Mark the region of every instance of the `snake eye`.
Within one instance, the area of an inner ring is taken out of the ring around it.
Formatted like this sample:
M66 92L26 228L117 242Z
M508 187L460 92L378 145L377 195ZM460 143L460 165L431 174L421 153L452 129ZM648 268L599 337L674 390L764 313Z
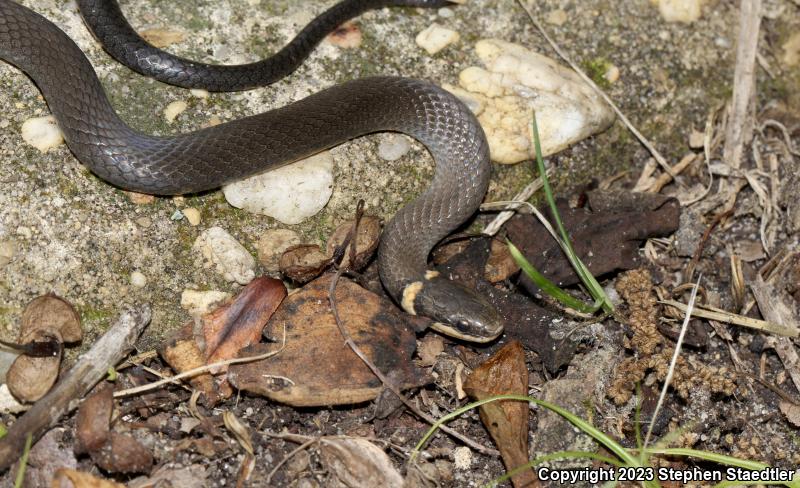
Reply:
M458 320L455 324L455 327L460 331L464 332L468 332L470 329L470 325L468 321L463 319L460 319L462 320Z

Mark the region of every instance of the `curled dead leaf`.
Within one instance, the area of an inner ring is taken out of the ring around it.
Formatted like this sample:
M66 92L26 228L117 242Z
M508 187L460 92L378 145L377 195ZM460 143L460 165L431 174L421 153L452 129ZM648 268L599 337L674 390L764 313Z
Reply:
M322 438L320 442L320 452L323 463L328 471L330 479L326 485L331 486L336 485L357 488L368 486L372 487L403 488L403 479L384 451L366 439L356 438Z
M356 240L356 248L355 265L350 265L350 253L349 246L344 252L344 256L341 262L341 267L355 270L363 269L372 257L377 249L380 240L381 230L381 222L379 218L374 216L363 216L359 222L358 233ZM355 222L351 220L339 225L328 240L326 248L327 256L332 257L338 248L340 248L344 243Z
M33 402L44 396L56 381L61 363L61 349L64 342L72 343L81 341L82 333L79 315L69 303L57 296L49 294L35 299L28 304L22 314L18 344L22 349L28 352L17 357L7 373L7 384L12 394L22 402Z
M800 405L788 402L789 401L782 401L778 404L781 411L786 417L789 422L796 427L800 427Z
M57 471L52 481L52 488L125 488L125 485L109 480L96 477L88 473L78 471L71 469L62 468Z
M232 432L243 449L252 456L254 454L254 450L249 430L238 418L235 414L227 410L223 414L223 422L227 429Z
M507 344L481 365L468 377L464 384L464 391L471 397L477 400L504 394L527 395L528 371L526 366L524 350L520 342L515 340ZM528 463L528 402L505 400L487 403L479 407L480 417L484 425L491 435L501 454L504 464L508 471ZM515 488L535 486L539 486L539 481L532 470L527 469L512 477L512 482Z
M279 267L282 274L296 282L302 284L310 281L320 275L330 264L330 258L316 245L310 245L304 244L290 247L281 257L279 261Z

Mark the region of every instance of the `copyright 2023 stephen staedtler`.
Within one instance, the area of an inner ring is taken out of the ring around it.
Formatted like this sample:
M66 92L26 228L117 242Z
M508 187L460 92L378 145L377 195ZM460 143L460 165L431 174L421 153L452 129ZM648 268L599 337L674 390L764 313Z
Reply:
M774 468L765 468L758 470L751 470L735 467L731 467L720 470L706 470L694 467L683 469L668 467L594 467L567 469L557 469L546 467L540 467L536 469L540 481L552 481L560 484L569 485L584 482L593 484L611 481L645 482L650 481L668 481L685 483L692 482L716 482L729 481L752 482L791 482L796 476L800 477L800 473L790 469Z

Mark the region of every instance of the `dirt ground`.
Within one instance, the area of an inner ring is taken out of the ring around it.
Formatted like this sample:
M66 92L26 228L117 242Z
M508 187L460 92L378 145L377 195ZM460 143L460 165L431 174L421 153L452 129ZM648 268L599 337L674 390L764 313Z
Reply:
M547 159L557 194L580 216L590 190L643 191L677 199L681 213L674 233L657 237L647 230L651 208L628 210L619 229L641 232L630 255L611 266L598 265L600 282L617 307L614 316L572 316L514 273L492 283L490 293L504 293L523 301L521 316L534 313L552 350L538 350L521 324L493 343L481 346L442 338L432 331L418 333L414 365L431 380L405 393L418 408L436 419L469 402L460 392L466 375L515 338L524 343L528 393L569 409L627 447L636 448L637 418L645 431L651 421L684 316L663 300L689 301L689 284L699 279L701 302L741 317L780 323L795 331L793 338L729 323L723 318L692 318L666 400L654 424L652 445L700 449L796 471L800 463L800 364L790 364L800 345L796 335L800 305L800 201L800 4L795 0L764 0L758 39L754 94L743 127L754 127L736 169L727 155L739 36L739 1L705 0L698 20L668 23L653 0L528 1L530 10L565 53L594 80L673 168L684 159L676 180L664 177L653 156L622 122ZM431 158L419 143L397 161L386 163L377 156L383 134L360 138L333 150L335 183L331 202L317 215L293 227L231 207L219 191L140 204L86 171L64 145L43 154L23 142L18 131L24 120L49 113L35 85L12 66L0 64L0 244L15 250L6 262L0 253L0 339L15 341L24 306L34 298L51 291L68 300L79 313L85 330L81 347L67 351L62 373L105 332L124 307L151 304L154 318L135 348L139 353L159 349L191 318L180 304L183 289L220 290L234 295L242 289L198 265L192 244L203 229L222 226L255 256L258 239L270 229L291 228L308 244L323 244L338 225L353 218L359 197L367 200L367 213L386 219L425 186L432 172ZM430 425L403 409L378 417L374 401L331 407L292 407L249 392L237 392L212 408L192 403L189 390L171 386L145 397L132 396L117 402L114 429L134 436L154 457L154 466L179 486L324 486L351 486L337 472L319 437L342 436L370 439L388 454L391 465L413 486L484 486L506 472L499 456L483 454L440 431L426 444L420 463L424 476L408 475L408 456ZM214 118L226 121L278 107L338 82L369 75L403 75L456 85L460 70L479 63L473 45L484 37L515 42L560 61L516 1L476 0L441 11L405 8L378 10L356 19L364 40L358 49L342 49L324 42L297 72L272 86L246 92L193 97L185 90L149 80L119 65L104 52L82 23L74 2L58 0L20 1L58 24L88 54L121 117L141 131L163 135L196 129ZM134 27L180 29L187 40L169 48L179 55L210 62L258 60L277 49L329 1L190 1L130 0L121 4ZM554 414L533 407L528 420L529 459L559 450L600 450L594 442ZM57 455L76 469L137 487L146 475L109 473L88 456L72 456L76 426L75 413L61 420L40 445L39 460ZM531 162L495 166L487 201L508 200L536 177ZM436 21L460 33L460 41L430 57L414 43L414 36ZM584 227L585 259L627 242L591 219ZM484 447L496 447L475 410L447 424ZM253 461L223 418L224 412L234 413L252 438ZM498 236L520 235L543 241L545 235L519 223L528 216L514 218ZM654 466L712 469L711 463L672 457L655 459ZM140 368L121 369L119 386L157 379ZM189 108L171 125L161 116L166 105L186 100ZM200 226L170 218L187 206L201 210ZM479 230L496 216L492 213L478 215L468 229ZM151 357L144 365L165 373L171 370L161 358ZM131 274L142 270L147 278L146 286L131 285ZM11 467L1 481L10 486L18 468ZM560 466L589 467L589 462L570 459ZM582 286L570 286L571 293L588 301ZM26 486L40 482L34 465ZM13 425L15 415L3 414L3 425ZM307 357L309 369L321 358ZM423 351L439 351L426 361ZM252 461L251 474L240 470Z

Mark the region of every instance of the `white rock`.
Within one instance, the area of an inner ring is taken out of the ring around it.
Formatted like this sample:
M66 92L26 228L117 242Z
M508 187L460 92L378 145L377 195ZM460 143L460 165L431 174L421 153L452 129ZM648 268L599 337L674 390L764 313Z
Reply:
M147 282L146 276L142 273L138 271L133 271L130 276L130 281L133 286L138 288L142 288L146 286Z
M190 94L196 98L205 99L209 97L209 93L207 90L203 89L190 89Z
M11 262L13 258L16 253L16 245L14 241L10 240L4 240L0 242L0 268L2 268Z
M378 154L381 159L388 161L394 161L407 154L411 147L411 146L407 138L401 134L389 133L383 135L378 148Z
M458 32L446 28L436 23L435 22L416 36L416 44L427 51L429 55L434 55L449 45L458 41L461 38Z
M235 207L244 209L251 212L270 216L286 224L296 224L318 213L327 203L332 193L334 163L330 152L326 151L309 158L275 170L265 172L223 187L223 192L227 201Z
M201 214L199 210L195 208L191 207L186 208L181 211L191 226L196 226L200 224L201 218Z
M177 117L177 116L188 108L187 102L183 101L174 101L169 103L164 110L164 116L167 121L171 124Z
M29 407L18 402L13 396L8 388L7 384L2 384L0 387L0 413L7 414L14 414L26 411Z
M652 3L657 4L661 16L668 22L677 22L690 23L696 21L701 17L703 4L706 0L651 0Z
M283 253L291 246L298 245L302 243L300 236L294 231L287 229L272 229L264 232L259 240L257 244L258 257L259 261L266 270L270 272L277 272L279 269L279 260Z
M201 254L204 261L204 266L209 268L213 267L228 281L244 285L248 284L255 276L256 261L249 252L225 230L219 227L212 227L200 233L193 245L193 249Z
M487 68L468 67L459 74L461 88L444 86L463 100L477 116L487 135L493 160L500 163L511 164L530 159L532 143L529 136L529 127L532 110L535 109L543 154L547 156L562 150L576 142L608 128L614 121L614 113L597 94L573 72L550 59L516 44L487 38L476 43L476 52Z
M545 19L547 23L558 26L562 26L568 19L567 13L561 9L551 10L546 16Z
M50 149L56 147L64 142L63 135L59 128L55 119L52 115L51 116L37 117L26 120L21 127L21 135L24 141L44 153Z
M217 306L231 297L229 293L214 290L206 291L201 291L186 289L181 293L181 307L188 311L193 316L200 316L214 310Z
M453 457L455 468L459 470L464 470L469 469L472 463L472 451L468 447L464 446L460 446L453 450Z

